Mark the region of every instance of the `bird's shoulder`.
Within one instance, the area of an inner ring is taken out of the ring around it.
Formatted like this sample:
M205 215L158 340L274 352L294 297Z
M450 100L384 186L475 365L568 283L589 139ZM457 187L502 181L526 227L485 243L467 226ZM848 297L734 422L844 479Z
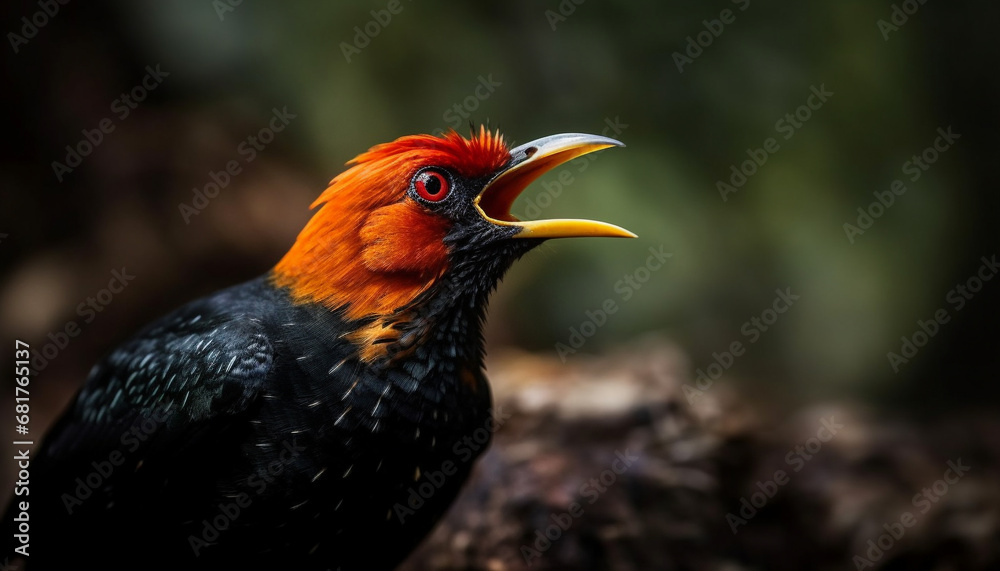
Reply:
M267 379L273 365L274 351L265 322L266 315L257 309L261 302L258 281L251 281L191 302L153 322L114 349L94 366L76 400L74 412L78 419L93 422L114 421L132 412L169 409L183 413L187 420L196 420L220 413L235 413L246 407Z

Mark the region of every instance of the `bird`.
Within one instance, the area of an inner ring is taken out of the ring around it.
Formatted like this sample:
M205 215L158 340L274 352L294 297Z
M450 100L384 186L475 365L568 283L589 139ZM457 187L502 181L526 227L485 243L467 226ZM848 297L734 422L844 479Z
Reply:
M408 135L370 148L353 159L312 204L313 214L285 255L266 274L190 302L146 326L101 359L32 457L30 498L14 498L3 521L11 522L27 499L31 539L8 525L4 540L12 557L20 553L28 571L94 564L104 569L216 569L377 570L394 568L421 542L452 503L496 428L486 371L483 328L490 296L512 263L548 239L567 237L637 237L619 226L591 220L520 220L510 213L515 199L540 175L589 152L625 145L608 137L575 133L551 135L510 149L500 131L482 127L467 134Z

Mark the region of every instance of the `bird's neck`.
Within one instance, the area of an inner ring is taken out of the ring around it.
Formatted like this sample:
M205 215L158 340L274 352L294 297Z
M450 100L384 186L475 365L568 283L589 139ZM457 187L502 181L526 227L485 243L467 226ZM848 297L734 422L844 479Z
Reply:
M359 358L369 364L390 363L407 356L419 345L431 344L449 348L453 359L473 367L482 361L482 328L490 291L495 287L495 279L483 285L466 271L448 271L434 279L423 276L364 272L365 279L357 281L343 272L333 272L325 270L323 260L310 261L306 258L287 258L269 275L272 284L289 292L294 304L314 304L337 316L349 330L343 337L356 346Z
M376 232L372 237L365 233L370 227L370 212L349 203L336 202L323 205L308 222L291 248L270 273L274 285L288 290L296 303L317 303L340 313L348 320L353 321L372 316L387 315L414 302L446 270L445 261L440 253L429 257L424 250L417 255L401 247L381 256L371 256L371 241L388 240L387 236Z
M411 302L386 313L371 316L352 322L352 330L345 338L356 345L361 360L376 366L394 366L401 361L416 359L434 363L446 363L449 368L477 370L482 366L484 354L482 328L485 321L490 292L495 288L496 280L485 281L457 268L439 277Z
M391 364L417 353L440 351L442 355L428 355L430 361L446 361L463 368L477 369L482 366L484 353L482 330L490 295L513 262L535 245L535 241L523 240L489 249L479 248L474 235L456 234L449 243L452 254L446 262L432 264L422 271L377 271L363 261L364 245L360 240L362 221L341 213L336 217L327 216L328 203L307 225L292 248L270 274L272 284L289 292L294 303L322 305L346 324L348 332L342 337L356 346L360 360L371 365ZM331 241L330 235L339 235L339 240Z
M538 244L523 240L487 251L473 249L461 251L449 269L409 306L399 313L407 319L400 341L393 349L403 356L408 355L413 341L419 339L419 347L433 359L451 362L457 366L478 372L482 368L485 354L483 327L485 323L490 296L514 261Z

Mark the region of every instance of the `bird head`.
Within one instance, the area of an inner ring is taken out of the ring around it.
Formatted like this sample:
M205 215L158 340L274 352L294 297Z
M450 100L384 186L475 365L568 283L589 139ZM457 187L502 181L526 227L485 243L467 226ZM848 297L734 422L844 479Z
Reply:
M583 154L623 144L607 137L578 134L563 134L546 137L509 149L501 135L482 128L468 139L453 131L442 136L416 135L377 145L349 162L350 168L333 179L325 192L311 206L319 208L271 275L276 285L288 288L295 301L319 303L341 313L349 321L375 322L363 336L367 338L429 297L436 285L446 284L454 298L466 293L483 302L512 262L546 239L579 236L635 237L631 232L604 222L568 219L521 221L509 213L514 200L530 183L549 170Z

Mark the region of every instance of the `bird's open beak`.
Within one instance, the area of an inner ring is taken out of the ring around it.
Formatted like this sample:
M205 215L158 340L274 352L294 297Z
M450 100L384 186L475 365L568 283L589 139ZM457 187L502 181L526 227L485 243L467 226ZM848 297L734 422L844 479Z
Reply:
M583 134L560 134L542 138L520 146L510 151L511 163L486 185L474 203L480 214L491 223L520 228L513 238L534 238L538 239L593 236L637 238L632 232L608 223L588 220L558 219L530 221L520 221L510 214L511 207L516 199L528 185L546 172L568 161L588 153L614 146L624 146L621 142L607 137Z

